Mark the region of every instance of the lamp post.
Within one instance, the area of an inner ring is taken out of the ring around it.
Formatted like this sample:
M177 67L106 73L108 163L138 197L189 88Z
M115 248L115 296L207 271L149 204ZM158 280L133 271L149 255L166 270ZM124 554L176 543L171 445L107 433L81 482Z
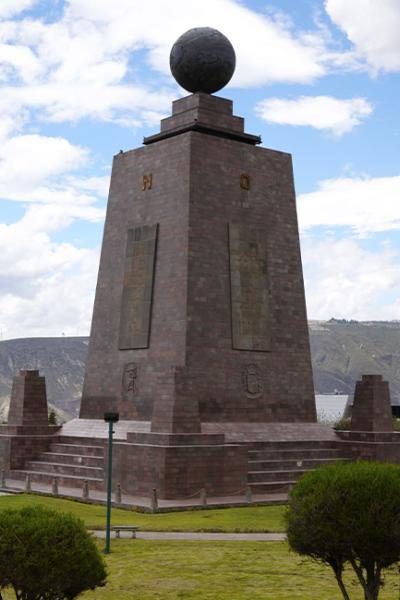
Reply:
M106 541L104 551L105 555L110 553L110 536L111 520L112 488L112 456L113 426L119 419L119 413L115 412L107 412L103 414L105 422L109 424L108 445L108 457L107 480L107 505L106 528Z

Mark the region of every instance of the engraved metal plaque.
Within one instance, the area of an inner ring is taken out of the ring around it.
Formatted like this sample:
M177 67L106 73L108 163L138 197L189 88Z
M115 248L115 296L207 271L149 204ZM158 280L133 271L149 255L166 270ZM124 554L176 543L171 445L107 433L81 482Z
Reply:
M229 224L229 241L232 329L232 345L234 349L258 351L270 351L269 328L267 254L265 232L255 228Z
M119 337L119 349L137 349L149 347L152 301L155 263L158 229L158 225L151 225L128 230L125 258L123 290L122 295Z

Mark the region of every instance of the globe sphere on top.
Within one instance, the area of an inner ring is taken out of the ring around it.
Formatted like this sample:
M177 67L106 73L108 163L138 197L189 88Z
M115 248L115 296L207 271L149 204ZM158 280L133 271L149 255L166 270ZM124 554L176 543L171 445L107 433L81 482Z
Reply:
M230 80L235 70L236 58L234 49L227 37L217 30L209 27L192 28L179 37L172 47L170 57L170 68L175 79L183 88L192 93L201 92L211 94L223 88Z

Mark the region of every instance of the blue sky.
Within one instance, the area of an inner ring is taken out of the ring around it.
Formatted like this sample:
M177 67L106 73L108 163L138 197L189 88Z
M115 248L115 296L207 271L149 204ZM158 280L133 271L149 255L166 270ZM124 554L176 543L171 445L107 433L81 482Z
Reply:
M112 0L1 0L0 6L0 336L2 340L16 337L88 334L94 294L112 157L116 152L140 146L144 136L157 132L159 119L169 114L172 100L185 94L170 76L168 65L170 47L179 35L193 26L212 26L222 31L234 44L238 66L230 84L218 94L234 100L234 113L246 118L246 131L262 135L263 145L293 154L308 312L309 318L400 319L400 125L398 117L400 57L400 0L242 0Z

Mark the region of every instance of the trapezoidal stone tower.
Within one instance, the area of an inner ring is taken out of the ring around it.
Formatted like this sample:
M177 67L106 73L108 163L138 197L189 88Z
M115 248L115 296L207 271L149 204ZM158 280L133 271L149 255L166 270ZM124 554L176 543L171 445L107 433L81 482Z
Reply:
M202 485L214 491L227 492L245 481L245 457L241 449L228 443L233 432L244 442L247 432L272 423L315 423L316 417L291 158L289 154L259 147L260 139L244 132L244 119L232 115L232 101L210 94L230 79L234 66L229 40L214 30L206 28L192 30L180 38L171 52L171 68L177 78L192 94L174 102L172 115L161 122L161 132L145 139L143 147L116 155L114 159L81 408L80 419L102 419L104 411L116 409L127 424L127 441L142 448L131 452L136 465L120 467L130 472L131 488L141 486L131 472L143 470L146 481L143 486L155 485L153 464L158 463L158 487L170 496ZM204 52L197 52L199 43L219 57L219 66L204 64ZM182 483L191 469L187 461L195 462L199 474L196 482ZM177 472L174 492L167 482L169 465ZM205 475L204 462L212 462L215 473Z

